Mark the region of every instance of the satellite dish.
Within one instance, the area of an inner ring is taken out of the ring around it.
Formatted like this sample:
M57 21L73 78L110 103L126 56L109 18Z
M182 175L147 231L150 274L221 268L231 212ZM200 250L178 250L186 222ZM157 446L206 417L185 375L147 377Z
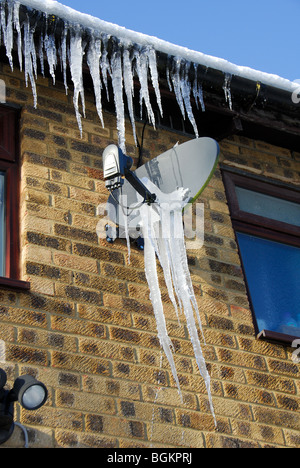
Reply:
M193 203L198 198L209 182L217 166L219 155L219 145L215 140L207 137L203 137L186 142L180 145L176 145L171 149L151 160L131 173L127 167L130 178L134 178L139 181L147 179L155 185L161 192L170 193L181 187L190 191L190 196L189 203ZM140 220L139 211L139 207L141 204L141 199L136 188L131 181L126 178L112 190L107 203L107 211L109 219L118 227L118 234L114 231L110 238L111 242L116 237L125 237L125 227L127 222L130 238L139 238L138 229ZM112 144L105 150L104 155L111 151ZM115 148L116 154L120 154L120 150ZM127 158L124 154L120 156Z

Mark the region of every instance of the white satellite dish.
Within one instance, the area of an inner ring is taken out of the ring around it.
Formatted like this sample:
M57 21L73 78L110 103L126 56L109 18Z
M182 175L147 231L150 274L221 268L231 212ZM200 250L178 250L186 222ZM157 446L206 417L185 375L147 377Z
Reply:
M217 166L219 155L219 145L214 139L203 137L176 146L146 163L133 172L129 169L132 163L132 159L124 156L120 149L114 145L109 145L103 153L104 176L107 180L106 184L110 192L107 204L107 211L109 219L124 233L125 226L129 226L129 236L133 238L140 237L137 230L140 220L139 210L140 200L139 194L143 196L146 202L151 203L155 201L155 196L148 191L141 181L146 178L162 192L167 194L173 192L178 188L189 189L190 193L189 203L193 203L200 195L209 182ZM107 237L113 240L115 235L111 234ZM118 237L124 237L120 232ZM120 178L125 175L125 180Z

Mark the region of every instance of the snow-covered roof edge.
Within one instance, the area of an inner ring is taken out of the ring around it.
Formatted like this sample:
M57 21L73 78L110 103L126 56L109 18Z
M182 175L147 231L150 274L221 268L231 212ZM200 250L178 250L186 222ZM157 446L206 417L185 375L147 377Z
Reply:
M226 61L184 48L153 37L138 33L74 10L53 0L4 0L0 0L0 34L12 71L15 67L13 50L17 50L20 70L24 70L26 86L31 83L35 108L38 104L36 80L40 73L45 77L45 63L48 63L49 72L55 85L57 67L61 69L67 95L69 90L69 70L74 92L73 101L79 129L82 134L82 116L85 117L85 93L83 76L88 66L93 83L97 112L103 127L102 95L106 91L108 101L112 90L116 114L119 146L126 153L125 106L125 98L132 127L134 140L138 144L135 123L136 115L133 100L136 91L135 80L139 81L140 120L146 110L149 123L155 127L156 119L150 96L149 85L151 83L155 93L160 115L164 116L160 90L161 79L167 79L170 91L174 94L184 119L188 118L194 130L195 136L200 136L194 112L194 106L205 112L205 101L202 88L202 83L197 70L202 66L217 70L224 74L223 95L231 111L234 107L234 101L231 95L231 82L233 75L245 78L255 83L259 91L261 83L290 92L292 101L292 92L299 89L299 83L293 83L277 76L234 65ZM160 52L168 55L164 68L157 65L157 57ZM107 86L110 78L111 87Z
M156 50L174 56L178 56L186 60L227 73L248 79L252 81L259 82L287 91L293 92L296 88L299 88L299 84L274 74L267 73L244 66L240 66L223 59L212 56L180 46L171 43L156 37L133 31L90 15L77 11L54 0L21 0L21 4L44 12L48 14L52 14L72 23L78 23L82 26L102 31L104 33L141 45L150 45Z

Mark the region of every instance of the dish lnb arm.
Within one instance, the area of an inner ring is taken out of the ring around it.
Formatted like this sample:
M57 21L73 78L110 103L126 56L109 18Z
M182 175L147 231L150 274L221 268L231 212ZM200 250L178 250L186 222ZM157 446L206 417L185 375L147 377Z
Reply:
M125 178L142 197L147 204L151 204L155 202L156 198L156 194L150 192L136 175L135 173L131 171L126 169L125 172Z

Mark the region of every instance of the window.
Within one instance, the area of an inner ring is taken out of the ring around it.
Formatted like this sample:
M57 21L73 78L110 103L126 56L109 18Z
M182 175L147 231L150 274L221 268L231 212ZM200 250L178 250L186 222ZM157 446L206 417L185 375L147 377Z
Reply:
M233 224L239 249L250 301L257 331L258 337L278 342L291 344L294 339L300 337L300 191L278 184L271 183L233 172L223 171L223 176Z
M29 289L29 283L19 280L19 189L20 177L18 151L18 125L19 115L17 110L0 104L0 286L21 289Z

